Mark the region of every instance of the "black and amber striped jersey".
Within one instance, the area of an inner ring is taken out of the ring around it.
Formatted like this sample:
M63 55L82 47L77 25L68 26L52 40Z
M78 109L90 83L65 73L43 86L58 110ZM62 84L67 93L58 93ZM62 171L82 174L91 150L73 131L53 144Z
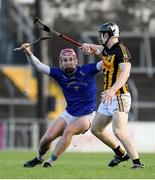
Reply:
M127 62L131 62L131 56L129 51L121 42L117 42L117 43L113 45L110 49L106 48L105 47L102 53L103 63L104 85L104 90L108 89L112 88L111 87L116 81L120 75L121 71L119 65L120 63ZM128 92L128 86L126 82L116 93L116 95L122 94L126 94L124 93Z

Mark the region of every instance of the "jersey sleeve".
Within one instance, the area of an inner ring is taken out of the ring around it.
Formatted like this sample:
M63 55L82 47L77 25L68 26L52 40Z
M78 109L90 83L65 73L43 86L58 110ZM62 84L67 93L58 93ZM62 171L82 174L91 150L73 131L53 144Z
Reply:
M117 62L120 63L126 62L130 62L131 64L131 55L128 49L126 48L128 47L126 47L122 44L121 43L118 49L118 53L117 51L116 56L118 60Z

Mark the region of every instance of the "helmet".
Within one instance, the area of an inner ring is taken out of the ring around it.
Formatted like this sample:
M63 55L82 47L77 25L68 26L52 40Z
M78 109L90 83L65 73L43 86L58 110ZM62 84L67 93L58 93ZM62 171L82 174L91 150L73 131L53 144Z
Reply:
M99 26L98 31L99 33L103 33L107 32L110 37L119 37L119 28L116 23L110 22L103 24Z
M59 58L60 58L61 61L64 57L65 58L72 57L76 59L77 59L77 58L76 54L74 50L70 48L66 48L62 50L61 50Z

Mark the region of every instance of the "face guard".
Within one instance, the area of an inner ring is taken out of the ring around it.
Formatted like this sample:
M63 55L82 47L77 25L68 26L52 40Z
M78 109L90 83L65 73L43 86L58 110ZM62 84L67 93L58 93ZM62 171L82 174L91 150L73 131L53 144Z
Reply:
M72 74L74 72L75 72L77 66L77 62L75 61L77 61L77 57L75 51L74 50L70 48L66 48L66 49L61 50L59 58L60 67L62 68L65 73ZM73 67L63 67L62 62L64 62L68 60L72 60L71 59L75 62L75 66Z
M101 33L103 32L98 32L98 34L97 39L100 44L105 45L106 45L107 42L109 38L108 33L106 37L105 38L105 33L106 33L108 32Z

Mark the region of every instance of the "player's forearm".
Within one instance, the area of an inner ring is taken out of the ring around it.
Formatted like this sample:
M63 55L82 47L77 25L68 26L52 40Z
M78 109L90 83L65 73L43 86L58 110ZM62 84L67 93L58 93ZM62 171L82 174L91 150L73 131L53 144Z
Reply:
M86 43L84 43L81 48L84 54L86 55L95 54L99 56L100 55L101 55L104 48L103 46L94 44Z
M103 50L105 48L101 45L93 44L89 44L89 45L98 49Z
M97 55L101 55L104 48L102 45L98 45L94 44L93 45L96 49L95 55L96 54Z
M130 75L130 73L128 72L122 72L116 82L112 85L111 89L116 92L117 91L126 83Z
M39 59L33 55L34 54L28 55L26 54L27 59L29 63L33 66L33 68L42 73L48 74L49 76L50 72L50 67L46 65L39 61Z

